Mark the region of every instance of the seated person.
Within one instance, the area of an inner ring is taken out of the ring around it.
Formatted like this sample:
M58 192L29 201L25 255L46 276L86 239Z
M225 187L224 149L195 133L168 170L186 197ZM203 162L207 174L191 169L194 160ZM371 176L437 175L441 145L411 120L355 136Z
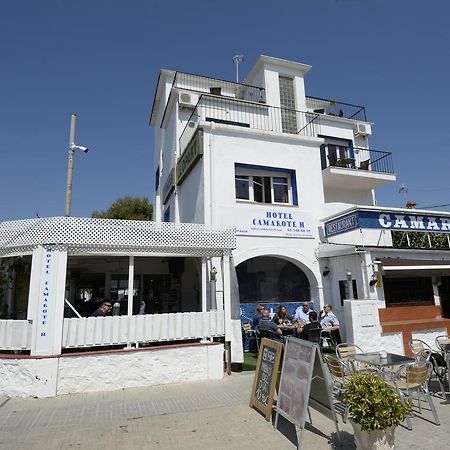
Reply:
M277 325L277 324L270 320L270 314L268 310L263 310L261 319L259 323L259 330L261 334L265 333L270 334L270 337L277 340L283 340L283 334L281 330Z
M322 327L318 321L318 316L316 312L314 311L310 311L309 316L309 323L305 324L297 329L296 332L299 338L302 339L308 340L308 333L307 335L308 330L320 328Z
M289 317L286 307L282 305L280 305L277 312L272 319L275 324L279 325L288 324L292 323L293 319L290 315Z
M101 305L90 317L101 317L111 315L112 308L112 304L111 301L104 301Z
M336 345L341 344L341 339L339 331L340 324L338 319L332 311L332 306L329 304L325 304L323 310L320 311L321 315L320 322L322 329L328 332L331 338Z
M263 312L265 308L264 305L259 304L256 308L255 313L252 320L252 329L258 331L259 322L260 322L262 316L262 312Z
M295 312L295 319L300 321L304 324L310 323L309 322L309 314L311 310L309 306L309 301L304 301L302 305L297 308Z

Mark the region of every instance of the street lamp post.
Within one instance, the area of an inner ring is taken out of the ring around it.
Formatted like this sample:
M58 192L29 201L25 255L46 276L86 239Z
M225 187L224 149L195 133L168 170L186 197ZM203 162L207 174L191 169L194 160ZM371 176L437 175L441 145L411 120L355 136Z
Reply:
M89 149L81 146L75 145L75 139L76 121L77 117L75 113L72 113L71 117L70 134L69 140L68 161L67 181L66 192L65 217L70 217L71 209L72 185L72 179L74 158L74 154L76 149L86 153L90 150Z

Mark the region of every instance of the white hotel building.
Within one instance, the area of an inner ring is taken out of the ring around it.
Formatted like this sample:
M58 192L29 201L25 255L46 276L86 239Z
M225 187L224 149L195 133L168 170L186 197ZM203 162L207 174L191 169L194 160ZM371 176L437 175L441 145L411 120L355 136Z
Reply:
M154 164L156 169L155 221L192 222L215 227L236 229L236 247L232 253L232 265L236 268L241 310L260 302L271 304L313 301L316 306L331 303L336 314L345 320L342 332L347 339L356 341L365 349L381 346L398 352L409 351L406 344L413 335L434 343L436 335L448 333L450 324L450 214L406 209L384 208L376 204L375 189L396 180L391 153L370 148L371 123L366 117L364 107L308 96L304 81L312 66L262 55L242 84L161 69L150 121L155 130ZM238 342L239 324L236 320L233 340ZM362 300L349 302L343 303L347 297ZM233 309L233 319L239 314Z
M282 302L291 308L304 300L313 301L316 308L329 302L342 321L342 336L368 350L392 350L398 353L408 352L407 342L413 335L433 344L436 336L450 332L450 213L389 208L376 205L374 189L396 180L390 152L370 149L371 123L367 120L364 107L307 96L304 82L311 66L261 55L243 84L167 70L160 71L150 121L155 130L154 163L156 178L154 206L155 222L143 222L62 217L0 222L0 395L43 396L222 377L224 365L243 362L241 319L260 302L273 307ZM89 317L105 298L117 305L113 317Z

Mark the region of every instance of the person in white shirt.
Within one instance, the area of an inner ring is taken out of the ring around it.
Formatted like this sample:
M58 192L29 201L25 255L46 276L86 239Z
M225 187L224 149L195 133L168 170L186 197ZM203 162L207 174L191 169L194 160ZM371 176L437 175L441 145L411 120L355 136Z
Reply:
M328 331L331 337L336 345L341 343L341 339L339 330L340 324L338 319L336 315L332 311L332 306L329 304L325 304L323 308L320 312L320 323L321 327L324 331Z
M311 312L308 301L304 301L303 304L296 309L294 318L302 322L302 324L306 324L310 323L309 314Z

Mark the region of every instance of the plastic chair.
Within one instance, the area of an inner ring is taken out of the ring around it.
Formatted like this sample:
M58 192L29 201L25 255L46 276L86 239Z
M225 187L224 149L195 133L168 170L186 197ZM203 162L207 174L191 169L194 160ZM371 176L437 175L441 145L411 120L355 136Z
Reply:
M428 402L434 418L436 425L440 425L439 419L430 394L428 387L432 369L432 365L428 360L407 365L402 365L395 374L392 381L388 383L397 390L401 397L402 401L406 401L412 399L412 394L417 393L418 404L420 413L422 412L421 403L421 395ZM406 418L409 430L413 429L409 418Z

